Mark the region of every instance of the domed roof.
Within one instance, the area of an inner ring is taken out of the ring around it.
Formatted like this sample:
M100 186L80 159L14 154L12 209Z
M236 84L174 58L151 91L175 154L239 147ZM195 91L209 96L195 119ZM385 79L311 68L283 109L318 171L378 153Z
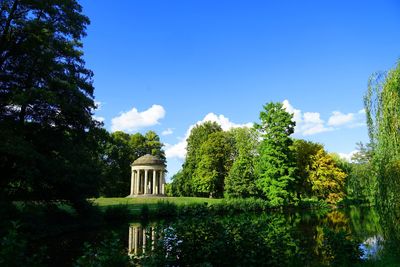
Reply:
M155 156L148 154L145 155L135 160L132 164L132 166L136 166L151 165L149 166L153 165L164 166L164 162L162 160Z

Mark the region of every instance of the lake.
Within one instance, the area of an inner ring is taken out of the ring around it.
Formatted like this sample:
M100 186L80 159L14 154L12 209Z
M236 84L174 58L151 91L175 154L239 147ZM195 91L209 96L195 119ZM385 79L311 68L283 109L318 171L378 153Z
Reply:
M51 263L58 266L68 266L79 258L82 263L115 257L123 263L129 255L135 264L146 266L356 266L372 266L383 257L389 258L390 265L397 262L397 246L392 250L385 240L377 212L368 207L352 207L342 210L318 211L302 211L236 214L232 216L212 216L201 212L193 216L168 221L144 222L135 222L69 234L47 241Z

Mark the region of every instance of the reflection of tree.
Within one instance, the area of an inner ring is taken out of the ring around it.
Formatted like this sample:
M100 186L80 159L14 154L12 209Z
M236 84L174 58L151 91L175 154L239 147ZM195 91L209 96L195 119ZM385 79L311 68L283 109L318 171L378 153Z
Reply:
M324 215L310 214L302 214L302 221L299 223L297 237L301 249L297 256L298 266L350 266L359 261L360 251L358 247L359 241L353 238L348 218L345 213L339 210L333 210Z
M301 216L295 213L287 214L276 212L265 214L248 214L226 217L211 217L206 214L183 219L167 223L160 222L158 225L144 228L145 234L137 238L142 246L132 250L132 246L128 247L130 252L138 251L141 263L146 266L277 266L349 266L358 262L360 258L359 240L352 237L348 218L339 209L320 217L311 214L303 217L308 219L303 221ZM135 232L131 226L130 233Z
M292 265L299 250L297 242L293 237L294 230L299 220L298 215L273 214L258 216L248 214L244 216L211 218L207 216L200 216L177 221L168 225L159 225L155 231L162 238L156 239L154 250L148 251L143 259L143 264L156 266L167 265L192 266L192 265L229 266L235 265L246 266L262 265L283 266Z

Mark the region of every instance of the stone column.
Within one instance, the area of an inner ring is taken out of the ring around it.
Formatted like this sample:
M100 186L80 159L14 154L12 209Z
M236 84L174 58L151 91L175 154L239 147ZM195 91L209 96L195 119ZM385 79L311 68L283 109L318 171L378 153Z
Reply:
M145 170L144 186L144 194L148 194L148 170Z
M136 170L135 179L136 177L136 185L135 183L136 189L136 195L139 195L140 185L140 170Z
M161 186L161 194L164 195L165 195L165 173L163 170L161 175L162 177L161 181L162 179Z
M162 170L159 170L158 173L159 173L158 180L158 186L157 191L158 189L158 194L161 194L162 178Z
M153 170L153 188L152 193L153 195L157 194L156 189L156 170Z
M131 182L130 195L134 195L134 186L135 178L134 171L135 170L131 169Z

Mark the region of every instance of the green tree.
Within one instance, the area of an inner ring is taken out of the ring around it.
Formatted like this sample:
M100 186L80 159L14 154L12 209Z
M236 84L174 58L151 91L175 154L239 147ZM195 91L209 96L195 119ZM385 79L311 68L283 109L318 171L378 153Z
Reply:
M396 67L385 75L374 75L370 80L367 93L364 98L365 107L367 116L367 121L371 143L373 154L373 162L374 168L377 178L377 191L379 204L384 208L399 211L400 207L400 139L400 66L400 61Z
M370 140L372 148L372 175L376 175L376 203L380 216L380 223L383 229L385 241L385 247L392 247L399 253L400 228L398 222L398 218L400 218L400 121L400 61L394 68L384 75L376 75L372 76L369 83L367 92L364 98L364 103L366 111Z
M325 200L329 203L337 203L338 201L342 200L345 194L345 190L344 186L346 177L347 177L346 173L336 166L335 162L332 156L326 153L326 152L322 147L316 154L312 156L312 163L311 168L309 171L309 178L311 182L312 188L312 195L324 200Z
M259 194L256 184L256 178L255 165L258 154L259 137L258 132L251 128L235 128L229 131L233 136L234 139L233 164L225 180L225 190L228 196L233 197L241 197L243 198L260 195Z
M196 125L191 131L189 136L187 140L187 154L184 163L182 167L182 172L173 179L172 180L173 186L171 187L175 188L175 192L180 196L194 196L193 183L192 179L196 170L201 159L201 152L200 148L204 142L206 142L209 136L213 133L222 131L221 126L215 122L208 121L201 124Z
M357 143L357 151L352 158L351 171L347 179L346 186L346 190L349 197L360 200L366 200L372 203L375 199L376 187L376 177L374 174L372 163L372 152L371 148L369 144L365 145L362 143Z
M298 180L296 184L296 191L299 197L303 198L312 196L312 184L310 178L310 171L312 167L313 161L313 157L324 147L320 144L300 139L295 139L292 146L292 150L294 154L296 161L296 177L298 177Z
M293 142L290 136L294 131L295 123L293 120L293 115L286 111L281 103L270 103L264 105L264 110L260 112L260 116L261 124L255 126L261 131L262 139L259 150L259 158L257 166L258 177L257 182L259 189L263 192L265 197L270 200L272 205L280 205L292 200L294 196L295 176L295 162L290 148Z
M92 132L98 125L92 118L92 112L95 107L93 97L92 72L85 68L81 40L90 21L82 12L81 7L76 0L49 1L6 0L1 2L0 25L0 110L0 170L2 174L0 185L2 198L21 199L66 199L78 204L85 198L96 194L96 181L99 174L95 165L94 154L97 148Z
M224 180L232 164L232 159L231 155L233 146L231 140L226 132L221 131L210 134L205 142L201 146L199 150L200 159L197 167L193 175L193 187L195 194L200 196L219 197L223 196L224 186Z
M159 157L162 161L166 162L165 151L161 148L165 145L160 141L160 137L153 131L147 131L144 137L145 139L145 153L148 154Z

